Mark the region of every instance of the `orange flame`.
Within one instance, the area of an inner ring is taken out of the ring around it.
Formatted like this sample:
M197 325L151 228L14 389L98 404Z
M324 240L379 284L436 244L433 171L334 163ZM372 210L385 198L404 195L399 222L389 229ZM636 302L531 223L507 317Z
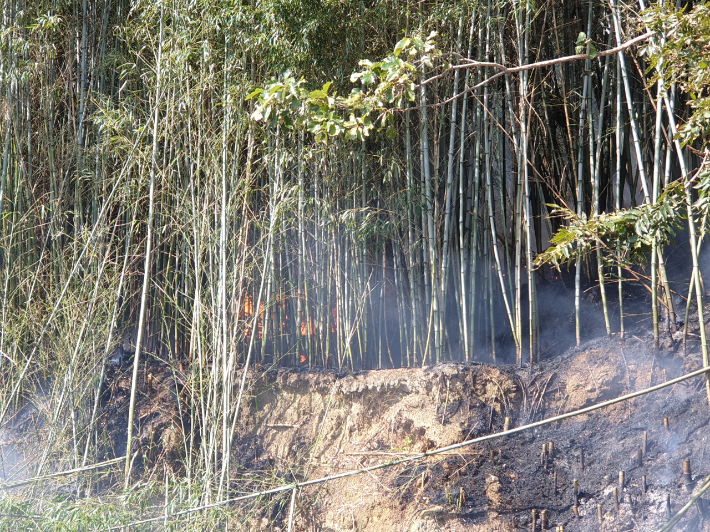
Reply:
M253 300L251 296L245 296L244 307L242 314L242 318L246 319L254 314L254 304ZM257 338L261 339L262 335L263 325L262 320L258 320L257 327ZM247 336L251 333L251 329L252 325L245 322L244 325ZM262 302L259 309L259 317L263 319L264 303Z
M250 316L253 312L253 302L251 296L247 296L245 299L244 312L244 316L246 317Z
M301 321L300 330L301 336L311 335L315 334L315 329L314 322L311 316L308 322L304 320Z

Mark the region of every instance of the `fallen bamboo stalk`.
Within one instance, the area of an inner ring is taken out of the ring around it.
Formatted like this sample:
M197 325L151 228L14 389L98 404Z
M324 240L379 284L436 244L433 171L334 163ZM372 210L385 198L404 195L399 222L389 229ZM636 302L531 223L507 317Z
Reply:
M74 469L63 471L19 481L0 483L0 489L8 489L46 480L62 477L97 469L125 460L125 456L116 458L106 461Z
M710 476L707 476L703 482L702 486L690 500L686 504L686 505L662 527L657 532L669 532L692 506L710 487Z
M292 494L289 513L288 526L288 532L290 532L293 530L294 514L296 503L298 487L296 485L293 489Z
M254 498L286 492L298 487L302 488L323 483L402 464L491 440L508 436L578 416L657 391L684 381L710 372L710 367L706 367L654 386L577 410L518 427L505 432L494 433L405 458L356 470L349 471L300 483L292 483L267 490L249 494L177 512L170 516L176 518L196 512ZM151 518L108 528L109 531L132 527L164 519L163 515L159 517ZM710 484L710 479L704 483L703 492ZM658 532L667 532L665 529Z
M393 451L389 452L385 451L362 451L360 452L354 452L344 453L345 456L401 456L420 455L421 453L414 451ZM450 451L452 452L439 453L444 455L479 456L486 456L481 453L471 452L463 453Z

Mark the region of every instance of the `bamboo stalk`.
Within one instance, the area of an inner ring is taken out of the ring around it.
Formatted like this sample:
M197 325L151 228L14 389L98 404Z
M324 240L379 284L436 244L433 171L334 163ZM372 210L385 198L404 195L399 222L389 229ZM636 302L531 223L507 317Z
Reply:
M590 60L585 60L585 75L583 83L582 103L580 107L578 152L577 187L576 195L577 205L577 216L581 219L584 213L583 164L583 135L585 120L585 111L589 106L584 104L591 89ZM581 342L581 319L580 315L581 309L580 301L581 295L581 259L577 259L575 274L575 325L576 343L578 347ZM589 5L587 35L591 33L592 6L590 1ZM587 44L587 53L589 53L589 44Z
M495 270L500 282L502 294L506 310L516 347L521 349L521 339L518 333L511 309L502 270L498 247L495 214L492 180L491 139L490 128L484 125L484 153L486 181L486 199L488 211L488 225L491 237L491 242L493 254L495 262ZM486 38L486 58L490 53L490 24L488 24ZM482 108L488 110L488 88L487 85L484 89ZM489 0L487 17L490 21L490 2Z
M618 57L621 71L629 117L639 176L643 190L645 203L649 203L650 197L643 160L643 153L640 143L638 130L633 107L633 101L630 89L624 54L623 51L618 51ZM616 0L612 0L612 15L617 46L621 46L621 34L618 9Z
M669 124L677 154L682 176L685 186L686 203L688 214L688 225L690 237L690 244L693 269L693 275L695 283L696 302L698 307L698 316L701 340L702 359L704 367L710 366L710 358L708 354L708 348L705 328L702 286L699 267L698 254L698 243L696 233L694 215L692 209L692 200L690 188L688 181L688 174L680 143L676 136L677 130L675 119L673 115L666 91L663 89L663 99L666 108ZM706 374L706 390L709 402L710 404L710 375Z
M616 114L615 137L615 144L616 148L615 152L616 190L615 207L617 211L621 209L623 205L623 181L621 175L621 155L622 151L621 144L621 91L619 81L621 74L621 62L617 60L616 69ZM623 271L620 265L617 269L618 283L619 317L620 327L620 338L624 340L624 319L623 296Z
M592 162L593 166L592 174L593 184L593 196L594 214L599 217L600 211L600 175L602 148L602 142L601 133L603 124L609 74L609 64L610 56L606 56L605 61L603 75L601 99L599 109L599 117L596 129L595 139L596 145L596 152ZM597 248L596 256L597 260L597 267L600 291L607 335L611 335L611 328L606 295L605 280L601 256L601 249ZM589 108L588 112L591 118L593 108ZM590 130L591 128L591 119L590 121Z
M147 227L143 283L138 323L138 328L132 374L127 433L125 472L124 470L125 482L124 489L128 489L130 477L134 417L140 355L142 347L147 300L147 295L150 279L152 252L152 231L153 227L155 188L155 178L157 171L158 134L159 120L160 73L163 39L163 11L161 6L160 21L160 34L159 38L156 81L155 110L153 120L153 142L149 189L149 209Z
M440 290L440 303L443 315L446 311L450 264L449 257L449 247L453 232L452 213L452 202L454 191L454 168L457 124L458 114L457 110L458 98L451 103L451 106L447 174L445 193L445 205L443 239L443 247L441 257ZM461 53L463 33L463 17L460 17L458 23L457 52ZM459 70L455 71L453 85L453 94L458 93L459 79ZM459 180L463 180L463 176L459 176Z
M415 223L413 197L417 197L413 192L414 184L413 179L412 154L410 124L410 113L406 113L405 120L406 177L407 201L408 206L407 211L407 231L408 241L407 252L409 271L409 278L410 300L412 308L412 315L411 322L413 343L412 341L412 364L418 364L417 358L418 352L417 348L419 337L418 332L420 320L420 306L418 284L416 280L418 276L417 268L415 262L414 243L414 231Z
M469 329L469 294L467 287L469 251L466 245L466 221L468 210L468 191L470 184L466 178L464 163L464 157L466 150L466 127L468 98L465 98L462 103L461 118L461 126L459 156L459 256L460 288L461 328L463 343L463 349L465 360L471 360L472 355L471 348L471 339L472 333ZM469 45L466 58L472 58L473 48L476 10L473 8L469 33ZM467 92L469 88L469 77L470 71L466 70L464 78L464 87Z

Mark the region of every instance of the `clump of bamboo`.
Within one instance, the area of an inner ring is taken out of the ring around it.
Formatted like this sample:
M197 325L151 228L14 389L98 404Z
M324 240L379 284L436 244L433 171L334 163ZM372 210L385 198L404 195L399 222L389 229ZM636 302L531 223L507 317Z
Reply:
M350 3L319 6L332 28L314 35L298 33L270 10L271 3L234 6L90 0L58 5L44 1L5 3L0 34L0 278L0 424L31 396L49 403L35 474L47 472L54 460L77 467L99 460L107 447L99 428L109 358L123 341L134 349L123 483L129 487L145 466L136 432L136 406L152 363L174 368L183 425L193 429L182 441L188 492L206 502L230 497L231 452L255 363L357 369L426 365L451 360L536 362L546 330L537 294L543 273L534 263L561 222L550 218L547 204L556 202L587 219L635 205L637 196L653 206L676 177L689 178L696 164L676 138L683 94L659 81L651 102L643 79L630 71L632 48L624 45L624 12L618 7L584 3L588 28L583 38L571 31L568 8L557 1L541 6L513 1L462 6L456 3L406 5L380 1L353 16ZM399 100L385 101L379 117L357 114L359 136L344 134L351 109L315 105L356 88L370 95L376 75L391 64L412 59L412 83ZM613 271L596 251L596 273L585 277L582 258L575 263L576 342L583 342L583 286L597 278L607 334L613 329L605 278ZM651 283L655 332L659 336L658 301L674 313L661 241L651 251ZM700 219L688 188L685 200L693 262L690 286L703 324L702 280L698 264ZM638 110L655 106L654 135L642 135ZM424 61L414 47L436 29L436 53ZM620 331L624 335L623 268L617 266ZM302 88L310 99L282 109L278 105ZM619 50L594 53L606 40L608 34ZM589 55L582 61L563 60L578 48ZM648 153L653 157L653 183L647 184ZM705 330L701 327L703 362L708 364ZM304 21L319 22L318 15L300 11Z

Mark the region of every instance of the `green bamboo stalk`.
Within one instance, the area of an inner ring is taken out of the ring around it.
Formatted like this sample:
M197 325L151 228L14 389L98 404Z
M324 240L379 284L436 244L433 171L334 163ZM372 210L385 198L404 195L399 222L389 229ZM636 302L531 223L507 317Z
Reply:
M406 164L407 216L407 234L408 240L407 251L410 295L410 299L412 310L411 322L412 338L412 365L418 364L418 351L417 347L420 341L418 333L421 313L420 312L421 305L419 297L420 291L419 285L417 281L418 275L418 268L415 262L415 249L414 234L415 222L413 197L417 197L414 192L414 188L410 123L410 112L405 113L405 142Z
M445 205L443 239L443 246L441 258L440 289L441 321L447 309L447 299L450 264L449 263L449 245L453 236L452 209L452 202L454 191L454 168L458 111L457 112L458 97L451 104L447 173L445 195ZM457 40L457 53L461 53L463 33L463 17L459 17ZM454 95L458 94L459 80L459 70L457 69L454 74L452 93ZM459 175L460 180L464 179Z
M494 364L497 364L496 349L496 338L495 315L495 310L494 287L491 270L494 268L486 268L486 273L488 293L488 304L490 331L491 353L491 359ZM491 230L489 234L491 238L495 238L494 234ZM490 255L488 252L488 248L484 252L490 259Z
M466 218L468 211L468 191L470 184L467 179L464 166L466 142L466 127L468 98L464 98L462 104L459 161L459 254L461 325L465 361L471 360L471 346L470 339L472 331L469 331L468 323L469 305L469 293L466 285L469 254L470 250L466 247ZM471 22L469 33L469 44L467 58L472 58L476 10L472 9ZM468 92L470 88L469 80L470 70L466 69L464 80L464 91Z
M153 139L149 191L149 204L143 281L134 359L132 374L127 433L125 469L124 473L125 479L124 489L128 489L130 478L134 417L139 365L142 346L147 300L147 294L150 280L152 253L152 248L155 187L155 179L157 171L158 134L159 120L160 82L162 48L164 35L163 28L163 10L161 6L160 23L160 33L158 47L156 82L155 107L153 122Z
M593 162L593 203L595 216L599 216L600 212L600 175L602 148L602 137L601 135L603 124L609 75L609 68L610 56L606 56L605 61L603 75L601 99L599 107L599 117L595 134L596 150ZM601 255L601 249L597 248L596 255L599 284L607 335L611 335L611 327L608 309L605 285L605 279ZM588 111L590 118L592 115L592 107ZM590 119L590 130L592 122Z
M643 190L645 203L649 203L650 199L645 169L643 159L643 152L640 143L638 129L635 116L624 54L623 50L618 52L618 55L624 88L628 112L636 158L638 173ZM616 0L612 0L612 15L617 46L621 46L622 43L619 16Z
M583 135L586 116L584 111L588 109L586 103L591 86L591 78L590 74L591 66L590 61L588 58L585 62L585 75L583 83L583 93L581 99L579 125L578 150L577 189L576 193L577 205L577 215L580 219L584 215L583 160ZM578 347L581 342L581 319L580 315L581 309L581 259L577 259L575 274L575 323L576 343ZM589 5L587 34L591 33L592 6L590 1ZM589 44L587 44L587 55L589 52Z
M621 104L621 90L619 80L621 77L621 70L620 61L616 62L616 111L615 134L615 176L616 180L615 187L616 192L615 197L615 207L617 211L621 209L623 205L623 182L621 174L621 157L622 153L621 140ZM620 331L620 338L624 339L624 320L623 297L623 271L621 266L617 266L618 286L619 313Z
M492 183L491 138L490 128L486 125L484 127L484 142L486 178L486 191L488 208L489 228L491 237L492 249L495 262L495 269L501 285L501 289L506 311L510 324L516 346L519 350L521 347L521 339L517 332L506 289L506 285L504 280L498 248L495 216L494 205L493 187ZM483 109L487 109L488 105L488 85L484 89L483 103L482 105Z
M658 94L656 108L656 120L654 134L654 151L653 170L652 193L652 203L656 204L659 190L660 168L661 135L662 123L662 82L659 80L657 87ZM657 289L658 281L658 270L659 254L663 253L659 249L657 240L654 239L652 250L652 266L651 275L653 326L654 332L654 345L657 350L659 347L658 299Z
M521 284L522 264L522 241L521 237L522 219L522 199L523 195L522 170L522 150L520 146L519 131L515 119L516 114L514 110L510 77L507 73L504 77L505 85L505 98L511 119L510 124L512 131L513 150L516 156L515 160L519 171L516 182L515 203L512 224L512 232L515 249L515 264L511 274L511 263L506 238L506 255L511 295L513 291L513 282L515 286L515 298L514 307L515 311L512 315L514 330L513 334L516 346L516 359L518 364L522 364L522 307L521 300L522 288ZM502 64L506 64L503 24L505 16L499 13L499 29L498 33L499 41L499 53ZM519 31L519 25L518 14L516 9L516 31ZM518 60L522 63L521 55Z
M430 165L430 152L428 140L427 103L426 85L422 85L420 98L422 107L421 114L421 137L420 141L422 165L422 178L424 182L424 196L423 201L424 209L422 214L425 220L423 226L428 254L425 258L429 271L425 279L430 275L430 294L426 294L430 307L430 320L428 328L434 328L434 360L438 363L440 356L440 346L438 342L439 298L438 289L436 259L436 241L434 225L434 215L433 211L435 207L432 186L432 179ZM423 357L425 364L428 353L428 348ZM427 344L428 346L430 333L427 333Z
M535 308L536 304L535 291L535 279L533 273L531 227L531 209L528 156L528 117L529 111L526 104L528 97L528 71L523 71L520 76L520 143L521 147L520 158L520 170L524 194L523 220L524 224L526 265L528 285L528 315L529 337L529 358L531 364L536 357L535 349L537 334L535 323ZM520 64L529 64L529 56L530 10L526 4L516 10L516 21L520 20L520 24L516 24L519 33L518 40L518 52ZM523 9L525 13L524 30L520 31L523 24L521 18Z
M710 358L708 354L708 348L705 328L703 298L702 284L700 274L698 255L698 250L699 246L696 232L694 214L692 208L692 199L690 187L688 182L688 174L680 143L676 136L677 130L675 119L673 115L666 91L662 89L663 99L666 108L669 124L677 154L683 180L685 184L686 201L690 239L691 254L693 267L693 275L695 283L696 302L698 307L698 316L701 340L702 359L704 367L710 366ZM707 397L710 404L710 374L705 375Z

